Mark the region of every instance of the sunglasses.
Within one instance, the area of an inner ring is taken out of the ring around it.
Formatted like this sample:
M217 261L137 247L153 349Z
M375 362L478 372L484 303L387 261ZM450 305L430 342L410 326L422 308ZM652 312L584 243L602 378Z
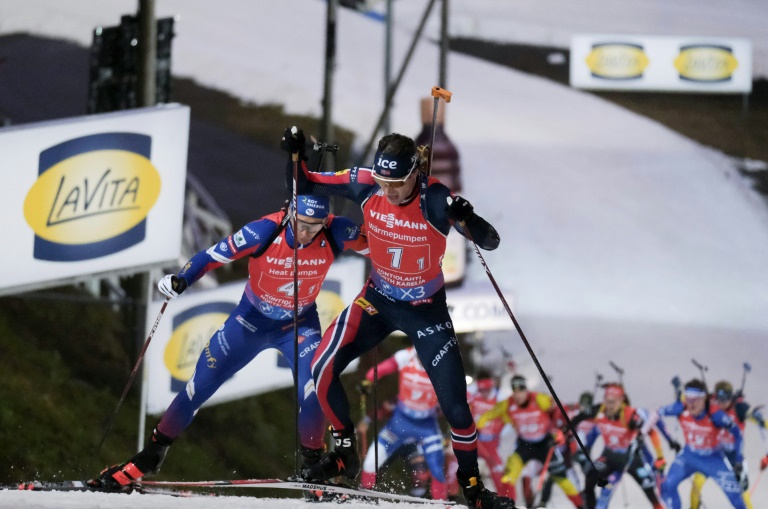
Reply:
M396 189L402 188L406 183L408 179L412 174L412 172L405 177L401 180L396 180L384 179L374 174L373 177L375 182L382 188L386 186Z

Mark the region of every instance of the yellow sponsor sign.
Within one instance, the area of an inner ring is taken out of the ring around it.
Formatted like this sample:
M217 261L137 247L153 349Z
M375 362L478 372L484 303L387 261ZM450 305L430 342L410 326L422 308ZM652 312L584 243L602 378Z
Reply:
M625 43L594 44L591 51L586 58L586 63L593 76L606 79L617 80L637 79L641 77L649 64L649 59L644 51L642 46Z
M40 153L39 176L26 195L23 208L25 220L35 234L34 258L62 262L90 259L108 255L127 248L144 240L147 216L159 197L161 186L160 175L149 159L152 139L148 136L132 133L105 133L67 140Z
M739 63L733 54L731 48L723 46L694 45L682 47L679 54L674 61L674 65L681 79L693 81L710 82L718 82L730 80Z

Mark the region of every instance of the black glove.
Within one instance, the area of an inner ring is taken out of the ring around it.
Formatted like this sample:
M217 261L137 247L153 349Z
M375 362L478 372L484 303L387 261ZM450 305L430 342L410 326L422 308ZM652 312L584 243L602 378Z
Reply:
M298 153L300 158L303 160L307 160L306 151L306 140L303 131L295 126L286 128L281 139L280 148L290 153ZM297 132L293 132L294 128Z
M460 196L456 195L450 202L448 205L448 215L451 220L458 222L464 222L474 214L473 207L468 201Z
M679 453L682 448L681 444L675 440L673 439L668 442L669 446L676 454Z
M158 290L164 295L170 299L178 297L186 289L188 285L185 279L172 274L168 274L161 279L158 284Z

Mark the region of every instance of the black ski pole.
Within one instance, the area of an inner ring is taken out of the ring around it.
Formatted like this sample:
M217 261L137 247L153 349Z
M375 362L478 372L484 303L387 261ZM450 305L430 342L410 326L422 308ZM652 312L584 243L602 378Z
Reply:
M111 416L99 443L93 454L94 458L99 453L104 442L111 429L118 411L124 400L128 392L137 373L146 351L157 328L171 297L167 297L162 305L160 310L139 355L114 411Z
M558 407L568 427L580 448L589 462L592 468L596 472L598 471L593 462L588 451L582 442L566 411L544 371L530 344L504 296L481 253L478 246L475 242L469 229L463 221L459 222L467 238L472 244L476 254L490 281L515 327L529 354ZM604 487L607 485L607 480L598 473L598 487ZM449 203L452 198L448 197Z
M619 380L619 382L622 386L623 388L624 384L623 381L624 369L621 368L612 361L609 362L609 363L611 367L615 370L618 376Z
M592 393L592 395L593 401L596 397L597 391L603 379L603 375L601 373L597 372L595 374L595 381Z
M705 373L707 370L708 372L708 367L697 362L695 358L690 359L694 365L699 369L701 376L702 381L704 385L708 387L706 382Z
M293 219L291 223L293 231L293 320L294 340L293 371L294 395L294 439L295 461L295 472L297 477L301 475L301 453L299 420L300 408L300 392L298 372L299 368L299 354L298 313L299 309L298 296L299 285L298 278L298 196L297 198L299 151L291 153L293 175L292 176L292 197ZM294 125L291 129L292 136L296 138L298 130Z
M746 378L748 373L751 372L751 364L748 362L744 362L743 365L743 374L740 388L736 396L737 398L743 396L745 386Z
M432 162L433 158L433 150L435 135L439 102L441 98L447 103L451 101L452 92L434 85L431 91L431 95L434 97L431 133L429 148L429 157L426 172L427 176L431 175Z

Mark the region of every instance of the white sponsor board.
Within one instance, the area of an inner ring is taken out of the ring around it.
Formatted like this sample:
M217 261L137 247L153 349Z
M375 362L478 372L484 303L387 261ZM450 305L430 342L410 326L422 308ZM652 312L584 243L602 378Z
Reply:
M607 90L674 91L726 93L750 93L752 88L752 46L750 40L738 38L650 36L634 35L575 35L571 41L570 70L570 82L573 87L586 89Z
M458 288L449 288L446 293L450 313L456 333L467 333L484 331L505 330L512 329L514 325L501 300L490 282L468 284ZM513 301L509 296L505 295L505 300L512 309Z
M241 300L246 281L224 285L212 290L186 293L169 303L147 351L146 358L148 391L147 412L151 414L162 414L179 392L183 392L208 342ZM264 351L220 387L205 405L212 405L246 397L294 385L291 371L276 349L271 348ZM345 257L333 263L317 300L321 328L325 329L330 323L358 294L364 282L365 262L361 257ZM162 300L151 304L148 312L147 334L151 328L162 305ZM300 344L300 355L314 355L313 351L304 352ZM356 360L347 369L353 370L357 368Z
M0 295L84 279L94 274L124 272L174 260L180 255L190 109L179 104L157 107L38 123L0 129L0 208L6 240L14 239L0 253Z

